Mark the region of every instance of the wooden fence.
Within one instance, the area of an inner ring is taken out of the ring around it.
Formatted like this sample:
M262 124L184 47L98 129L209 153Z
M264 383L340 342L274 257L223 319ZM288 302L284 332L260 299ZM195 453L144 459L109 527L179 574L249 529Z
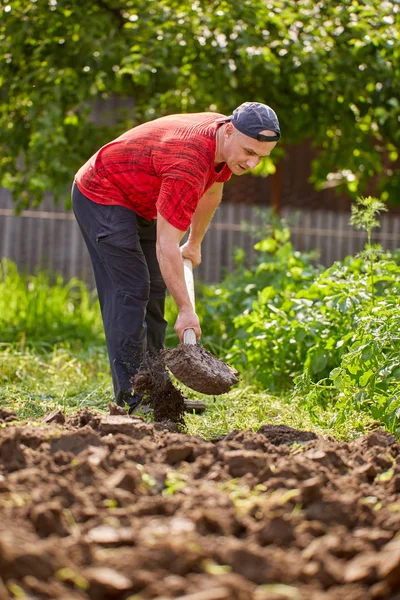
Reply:
M61 273L67 279L77 276L93 287L94 283L89 256L77 225L71 212L53 206L49 197L39 210L27 210L17 217L14 213L9 195L5 190L0 190L0 256L10 258L16 262L20 269L32 273L40 267ZM222 202L203 241L203 262L197 270L197 279L207 282L219 282L225 273L234 267L234 248L243 248L250 264L254 259L254 239L247 229L253 227L262 230L262 224L268 220L268 210L244 204L231 204ZM349 214L325 211L292 211L286 207L281 215L289 220L294 248L301 250L319 250L319 262L328 266L337 260L361 250L366 240L366 233L355 231L349 224ZM384 214L382 218L382 227L374 232L374 242L380 242L386 250L400 247L400 216Z

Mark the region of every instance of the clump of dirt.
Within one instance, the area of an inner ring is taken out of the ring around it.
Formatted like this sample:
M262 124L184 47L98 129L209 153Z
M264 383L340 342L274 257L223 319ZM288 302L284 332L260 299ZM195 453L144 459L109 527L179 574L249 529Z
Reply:
M184 425L184 412L185 408L184 403L184 397L179 389L175 387L165 371L161 362L154 360L150 368L139 372L133 379L133 386L136 394L143 395L143 403L147 404L153 409L155 421L160 422L170 421Z
M272 444L277 445L285 444L302 443L317 439L317 437L315 433L308 431L300 431L285 425L264 425L259 428L258 433L264 435Z
M349 443L309 435L291 428L263 426L259 432L237 431L215 443L176 432L161 431L155 426L111 408L114 414L106 415L85 409L62 420L54 413L35 423L4 422L0 430L0 600L21 597L49 600L125 600L136 597L146 600L185 598L196 600L399 600L400 580L400 445L394 436L378 430Z
M0 422L11 422L15 420L18 420L16 413L12 410L11 409L3 408L4 409L0 409Z
M174 348L161 351L161 356L165 363L177 379L193 390L209 395L219 395L228 392L234 384L238 383L239 379L239 373L229 365L218 359L199 344L181 344Z

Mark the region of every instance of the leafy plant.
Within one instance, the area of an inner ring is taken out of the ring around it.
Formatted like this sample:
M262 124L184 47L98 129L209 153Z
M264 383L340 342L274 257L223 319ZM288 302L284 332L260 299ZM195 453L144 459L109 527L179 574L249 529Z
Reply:
M228 360L241 370L244 379L274 393L289 392L306 408L317 422L322 423L326 410L335 421L342 423L355 411L364 412L396 431L400 414L400 321L400 269L398 252L389 253L371 243L372 229L379 226L379 214L387 208L375 198L359 198L353 209L351 220L353 226L367 230L368 241L363 252L339 262L324 270L311 267L306 256L296 253L290 243L290 233L287 227L275 228L272 235L258 242L255 247L261 253L256 266L248 270L242 266L220 286L218 296L211 288L206 311L226 315L229 340L233 340L232 347L225 354ZM209 334L224 336L218 318L206 319ZM231 321L227 315L234 311L238 315Z
M265 222L262 229L248 229L248 233L259 240L254 246L257 253L254 265L247 267L243 250L238 248L235 257L235 269L225 277L220 284L210 286L204 285L199 291L197 309L202 326L202 342L211 351L221 356L231 355L231 349L237 339L241 340L248 336L239 323L241 314L245 317L251 313L260 293L266 295L273 289L290 292L299 291L312 280L322 268L314 265L316 254L295 251L290 240L290 230L285 220L279 219L270 211L264 216Z
M360 256L364 257L369 264L370 284L371 297L374 298L375 291L374 286L374 271L373 267L374 263L382 253L382 247L379 245L372 245L371 241L372 229L381 226L378 218L379 214L387 209L384 203L370 196L366 198L358 198L351 208L352 213L350 223L357 229L365 229L368 237L366 246Z
M397 431L400 417L400 348L399 283L400 269L398 263L384 255L382 248L371 244L372 229L379 226L378 214L387 208L375 198L370 197L358 199L352 210L351 223L358 229L365 229L369 237L364 251L359 256L359 260L365 261L366 269L364 280L360 279L358 284L364 284L368 296L360 306L360 310L352 319L353 332L340 360L325 379L315 383L310 376L309 365L305 365L304 375L296 380L295 394L302 393L305 403L315 412L315 406L336 403L338 420L344 421L350 410L368 411L375 419L385 423L390 430Z
M354 333L353 341L342 356L338 366L331 370L328 377L317 383L313 382L307 369L296 380L295 396L302 398L301 403L309 409L315 416L321 408L325 409L330 405L334 404L336 408L335 424L343 423L350 413L356 410L369 413L375 420L384 423L389 430L400 433L399 423L400 417L400 326L399 305L397 301L382 299L371 310L367 309L360 313Z

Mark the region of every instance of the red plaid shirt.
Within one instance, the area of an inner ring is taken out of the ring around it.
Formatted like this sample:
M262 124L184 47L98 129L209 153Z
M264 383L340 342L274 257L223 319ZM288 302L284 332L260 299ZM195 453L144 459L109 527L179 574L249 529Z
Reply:
M224 116L217 113L198 113L166 116L133 128L103 147L83 165L76 175L76 183L81 192L91 200L100 204L125 206L148 220L155 219L158 211L168 222L179 230L186 231L190 224L199 200L214 182L224 182L230 178L232 173L225 163L220 164L217 171L214 164L215 157L217 124L216 119Z

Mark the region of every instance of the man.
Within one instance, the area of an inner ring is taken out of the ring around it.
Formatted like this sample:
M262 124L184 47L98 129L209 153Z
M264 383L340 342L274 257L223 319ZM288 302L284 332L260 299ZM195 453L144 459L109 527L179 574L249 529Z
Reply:
M194 328L198 340L201 334L199 320L189 298L185 283L182 257L191 259L195 267L201 263L201 243L211 219L222 197L223 184L233 174L240 175L257 166L262 158L269 155L280 137L279 121L275 113L268 105L253 102L241 104L229 117L214 113L171 115L135 127L100 149L77 173L72 193L73 209L91 257L103 320L116 402L120 405L128 404L132 414L140 404L141 398L132 394L132 378L137 372L147 353L154 356L163 347L166 327L164 316L165 291L167 287L179 309L175 330L182 343L185 329ZM190 226L188 241L180 248L180 242Z

